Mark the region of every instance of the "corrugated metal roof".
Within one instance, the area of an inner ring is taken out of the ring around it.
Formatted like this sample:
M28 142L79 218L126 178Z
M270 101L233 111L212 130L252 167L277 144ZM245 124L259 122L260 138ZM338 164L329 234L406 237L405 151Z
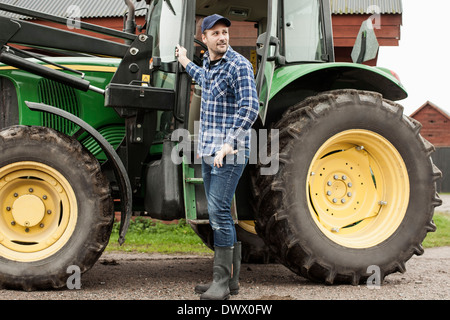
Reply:
M330 0L332 14L371 14L375 13L386 14L399 14L403 13L402 0Z
M124 0L55 0L0 0L0 3L8 4L24 8L62 17L66 17L70 16L73 9L68 9L72 6L76 6L79 8L80 18L121 17L128 10ZM146 5L145 1L138 2L134 1L136 9L144 8ZM5 14L11 17L18 18L26 18L17 14L5 13L4 11L0 11L1 14ZM136 11L136 16L140 16L145 15L145 10Z
M127 8L124 0L29 0L0 0L0 2L13 5L54 15L65 17L69 16L68 10L70 6L78 6L80 9L81 18L118 17L122 17ZM375 13L390 14L401 14L403 10L402 5L402 0L330 0L332 14L371 14ZM145 1L135 2L136 9L142 8L146 5ZM23 16L7 13L7 15L16 18L24 18ZM141 16L145 14L145 10L135 12L137 16ZM5 14L1 10L0 13Z

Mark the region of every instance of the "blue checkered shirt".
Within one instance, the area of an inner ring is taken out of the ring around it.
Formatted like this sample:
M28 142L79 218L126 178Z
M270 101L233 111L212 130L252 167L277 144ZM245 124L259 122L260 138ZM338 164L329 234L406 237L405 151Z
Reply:
M201 110L197 152L199 156L209 156L220 150L224 143L228 143L236 150L250 149L250 130L258 115L259 101L255 86L253 68L249 61L230 47L218 63L210 66L209 52L204 53L203 68L198 66L191 62L186 67L187 72L202 88Z

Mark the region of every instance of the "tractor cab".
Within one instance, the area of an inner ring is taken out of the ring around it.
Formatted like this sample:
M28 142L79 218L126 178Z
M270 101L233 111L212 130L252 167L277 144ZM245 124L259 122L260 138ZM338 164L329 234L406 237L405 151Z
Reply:
M230 45L249 60L253 66L261 104L260 111L262 119L266 113L273 73L275 68L290 64L332 62L334 58L333 45L331 34L331 15L328 1L316 0L270 0L266 1L256 0L246 1L244 5L239 1L201 0L197 1L169 0L151 1L147 16L147 33L153 37L153 64L158 67L153 71L152 86L176 89L178 102L173 119L176 123L166 124L162 128L189 128L193 134L193 122L198 119L200 88L196 86L191 86L191 82L178 66L174 53L175 45L180 44L187 48L191 59L199 66L202 62L202 56L207 49L201 39L201 25L203 18L211 14L218 13L229 19L232 23L230 30ZM192 117L188 121L184 121L190 113ZM162 115L162 119L171 119L170 117Z

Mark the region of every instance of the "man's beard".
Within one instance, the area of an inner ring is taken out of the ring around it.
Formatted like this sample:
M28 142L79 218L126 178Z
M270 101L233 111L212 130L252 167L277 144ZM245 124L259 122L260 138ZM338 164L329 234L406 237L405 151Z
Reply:
M222 55L227 51L228 47L228 43L224 42L225 43L219 43L215 46L214 50L216 54L217 56L217 54Z

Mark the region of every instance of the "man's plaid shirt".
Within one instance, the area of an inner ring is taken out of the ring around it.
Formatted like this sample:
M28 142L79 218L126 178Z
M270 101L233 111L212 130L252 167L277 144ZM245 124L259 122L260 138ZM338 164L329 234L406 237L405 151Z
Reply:
M218 63L210 66L209 52L204 53L203 64L203 69L191 62L186 67L187 72L202 88L202 95L198 144L198 156L204 156L212 155L220 150L224 143L230 144L235 150L250 149L250 130L258 115L259 102L255 86L253 68L249 61L230 47Z

